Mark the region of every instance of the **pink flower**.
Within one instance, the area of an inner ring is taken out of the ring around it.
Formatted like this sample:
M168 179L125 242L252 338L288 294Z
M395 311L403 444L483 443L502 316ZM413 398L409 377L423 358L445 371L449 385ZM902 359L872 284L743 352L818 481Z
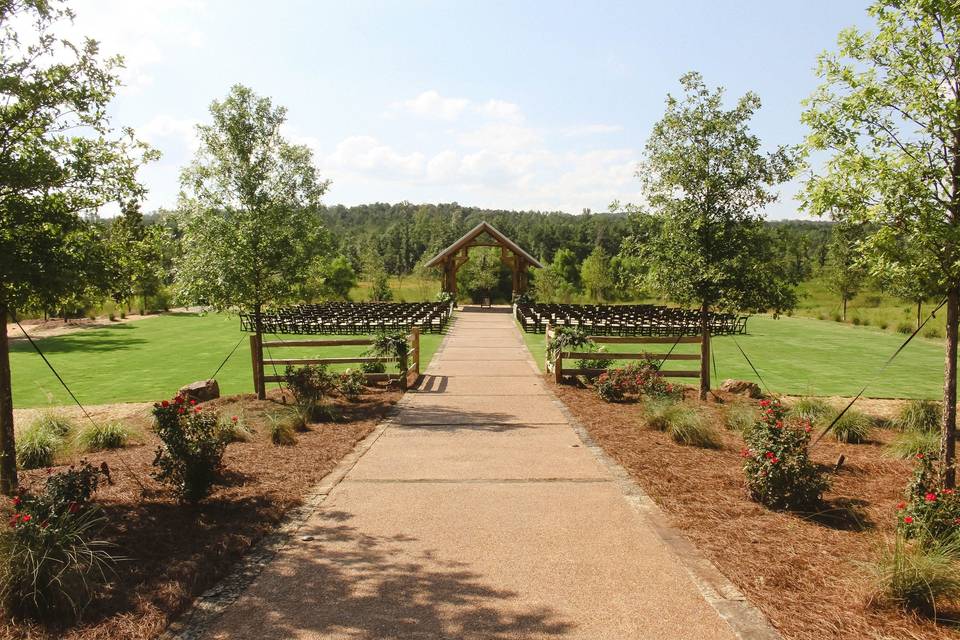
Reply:
M237 423L238 421L238 416L232 416L231 420L232 420L233 423Z
M915 459L924 459L925 455L922 453L917 453L915 457L917 458Z
M936 501L937 498L936 494L932 493L926 493L925 496L925 500L928 502L932 502Z

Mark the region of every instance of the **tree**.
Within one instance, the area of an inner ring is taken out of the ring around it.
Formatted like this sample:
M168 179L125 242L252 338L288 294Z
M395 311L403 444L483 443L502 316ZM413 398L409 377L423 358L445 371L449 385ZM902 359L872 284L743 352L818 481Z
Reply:
M135 178L138 167L156 154L134 139L131 130L114 131L105 111L119 84L117 72L122 62L119 58L101 59L96 42L88 39L76 46L57 37L53 31L72 19L72 14L58 2L13 0L0 4L0 165L3 169L0 179L0 492L10 495L17 487L11 382L6 321L18 308L54 308L65 296L91 288L106 291L108 258L99 230L90 222L102 205L140 199L144 191Z
M917 273L933 279L929 292L946 299L946 323L941 462L942 479L946 487L955 487L955 461L958 319L960 315L960 53L960 7L950 0L878 0L867 10L877 23L875 32L848 29L839 34L837 52L822 54L817 69L823 83L808 100L803 120L811 129L806 146L812 151L830 154L821 170L806 183L803 201L812 213L852 223L870 223L871 230L860 247L872 274L903 283L917 282Z
M863 230L856 226L845 224L839 224L834 227L827 255L826 283L830 291L841 297L842 319L845 323L847 316L847 303L858 294L862 286L866 273L861 264L859 246Z
M481 248L472 250L469 260L462 266L458 273L458 282L461 289L471 294L475 301L484 296L493 298L492 293L498 286L500 282L501 263L498 249L489 249Z
M370 300L377 302L389 301L393 299L393 294L389 282L389 276L385 268L383 259L380 253L373 248L369 248L365 254L363 260L363 277L370 285Z
M687 73L680 80L685 95L678 99L668 95L665 116L656 124L645 148L645 160L638 171L651 212L647 215L634 207L633 215L650 218L635 222L645 238L628 244L647 266L646 282L660 294L680 304L696 304L700 309L703 340L708 341L708 314L713 307L747 310L786 309L796 303L793 285L776 254L774 238L764 226L762 209L778 197L771 188L788 179L796 165L795 151L782 146L769 153L760 152L760 140L749 132L748 123L760 105L759 97L747 92L729 111L723 107L723 89L709 90L698 73ZM708 375L701 375L700 397L705 400L708 389Z
M178 263L177 276L178 294L183 301L211 304L215 309L248 309L253 312L256 341L262 341L261 315L265 305L293 299L299 284L308 276L309 265L322 246L322 235L310 207L316 206L330 183L319 179L308 147L288 143L281 134L287 111L242 85L234 85L224 101L215 101L210 105L211 124L197 125L200 144L193 161L181 173L182 190L179 209L182 220L184 253ZM261 399L265 397L265 386L261 381L256 392Z
M614 284L613 275L610 263L610 258L601 246L596 246L590 254L583 262L580 269L580 278L585 291L591 299L597 302L601 302L608 299Z
M552 263L559 273L561 277L575 289L579 288L581 275L579 265L579 261L575 253L571 250L567 248L560 248L554 254Z
M312 264L305 288L301 296L305 300L313 301L319 298L339 300L349 300L350 291L357 285L357 275L350 261L342 255L338 255L332 261L323 256L317 257Z
M532 285L535 301L543 303L570 303L576 293L574 286L564 278L563 269L555 263L549 263L543 269L535 270Z
M166 248L170 241L169 234L165 228L157 225L145 226L138 204L134 203L126 208L110 225L108 239L113 260L112 291L114 298L118 301L126 301L129 307L130 301L138 295L141 300L140 312L142 313L148 308L148 297L158 293L167 274Z

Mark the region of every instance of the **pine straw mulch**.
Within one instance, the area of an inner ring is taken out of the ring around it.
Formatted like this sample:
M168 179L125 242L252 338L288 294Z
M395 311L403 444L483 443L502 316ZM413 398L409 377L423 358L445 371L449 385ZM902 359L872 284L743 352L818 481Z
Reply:
M119 563L110 588L86 610L82 624L64 630L7 621L0 625L0 639L137 640L155 637L199 595L226 575L250 547L274 529L288 510L301 504L304 494L321 480L356 443L370 433L400 397L400 392L380 388L367 390L357 402L335 401L335 420L311 425L308 432L298 433L295 446L275 446L270 442L269 415L291 410L280 391L271 391L267 401L258 401L253 395L235 396L204 403L227 417L241 412L255 431L250 442L231 443L225 452L223 478L210 497L196 507L178 504L167 490L149 476L158 439L151 431L148 411L126 421L141 431L140 444L115 452L88 454L85 458L96 465L107 461L115 483L100 488L95 497L109 519L104 536L116 545L112 552L127 559ZM28 488L42 482L46 473L41 470L23 473L20 481ZM134 476L145 486L145 496Z
M741 457L743 438L722 428L722 404L714 400L701 407L706 417L716 425L723 442L721 450L710 450L675 444L666 434L643 427L641 403L608 404L598 399L592 389L571 385L551 386L602 448L622 465L661 507L673 526L682 531L771 621L786 639L856 638L861 639L960 639L960 631L947 620L960 618L960 611L941 611L940 623L869 603L866 586L868 578L859 563L871 560L884 540L894 532L896 506L911 475L911 464L883 456L883 445L891 439L892 432L876 428L873 443L847 446L825 438L811 451L815 461L832 469L841 453L846 459L825 497L830 512L805 516L770 511L749 500L744 488ZM723 395L723 403L744 401L733 396Z

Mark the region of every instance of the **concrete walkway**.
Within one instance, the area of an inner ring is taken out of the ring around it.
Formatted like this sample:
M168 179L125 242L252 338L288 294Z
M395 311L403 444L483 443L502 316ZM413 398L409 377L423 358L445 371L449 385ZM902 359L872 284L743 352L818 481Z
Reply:
M609 470L583 444L537 372L509 313L461 311L418 391L406 395L398 415L298 533L233 605L209 628L206 637L220 639L506 639L510 638L647 639L730 639L735 637L646 519L628 501Z

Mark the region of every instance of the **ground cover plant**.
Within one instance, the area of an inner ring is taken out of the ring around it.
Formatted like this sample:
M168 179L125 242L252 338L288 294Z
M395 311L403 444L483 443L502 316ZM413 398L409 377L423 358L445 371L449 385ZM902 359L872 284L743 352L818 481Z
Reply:
M238 342L237 350L216 376L222 393L226 395L249 392L253 387L248 337L240 332L238 317L225 314L204 314L175 312L141 320L46 338L36 341L84 405L120 402L151 402L180 387L184 382L209 378ZM68 405L73 402L27 341L15 341L10 345L14 384L14 401L17 408L44 407L51 405ZM284 357L297 358L320 357L361 357L367 349L363 346L317 348L287 348L283 350ZM420 341L422 363L429 362L444 336L440 334L423 334ZM332 372L339 372L351 365L329 367ZM290 338L266 334L266 339ZM338 336L345 338L362 336Z
M123 557L108 574L107 588L96 590L79 623L63 630L25 621L0 623L0 637L36 640L99 640L105 638L144 640L157 637L172 618L185 609L194 597L220 580L257 541L274 530L286 511L303 503L304 495L362 438L366 436L400 397L399 392L368 386L356 400L348 401L338 395L329 401L336 405L337 420L310 425L310 430L298 434L294 446L275 446L271 440L269 415L291 415L292 397L272 389L267 400L258 402L252 394L224 397L202 405L202 413L219 414L221 423L233 423L233 416L249 430L249 439L230 443L223 454L221 471L209 494L195 506L183 506L172 488L151 478L155 449L162 443L152 429L151 406L125 421L126 426L142 436L122 450L107 450L86 456L96 468L106 462L112 482L102 476L94 498L106 522L96 538L109 544L109 554ZM32 493L42 490L49 476L44 468L21 473L24 488ZM53 472L67 469L71 461L79 468L79 454L67 452Z
M714 425L720 447L713 449L678 445L666 432L644 428L646 403L609 404L599 399L591 388L578 385L560 385L552 388L586 428L593 439L631 474L666 513L670 521L758 606L787 640L809 640L832 637L949 639L959 635L948 623L936 624L927 616L904 615L897 604L876 597L879 552L896 533L899 506L912 476L915 461L889 458L885 447L897 432L878 428L869 443L851 446L825 437L809 451L812 464L831 473L841 453L846 459L823 494L823 506L813 514L771 510L750 499L745 486L741 453L746 443L737 430L720 428L728 408L751 401L718 392L723 402L707 402L698 408L704 421ZM893 401L863 401L863 412L893 419L901 403ZM947 601L938 607L938 616L956 620L960 610ZM693 402L689 391L685 403Z

